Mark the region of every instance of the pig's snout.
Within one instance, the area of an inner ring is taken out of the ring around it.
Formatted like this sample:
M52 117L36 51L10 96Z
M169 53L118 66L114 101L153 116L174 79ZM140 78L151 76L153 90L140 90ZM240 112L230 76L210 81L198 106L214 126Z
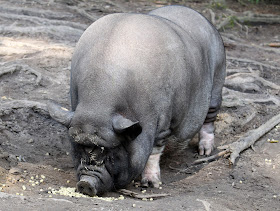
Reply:
M96 183L97 185L98 183L97 178L89 176L81 176L80 180L77 184L77 190L81 193L91 196L93 196L97 195Z

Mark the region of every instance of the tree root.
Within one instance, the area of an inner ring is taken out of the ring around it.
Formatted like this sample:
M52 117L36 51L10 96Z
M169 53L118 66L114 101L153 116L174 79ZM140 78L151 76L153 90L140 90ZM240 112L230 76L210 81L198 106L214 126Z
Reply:
M49 113L46 104L34 101L24 100L10 100L8 101L2 101L0 107L0 116L6 115L10 113L13 109L30 108L37 112L38 112L44 115L48 115L49 117Z
M170 194L141 194L125 189L120 189L117 191L121 194L132 197L133 198L140 199L144 200L142 199L150 199L159 198L163 197L170 196Z
M58 39L74 41L76 42L79 39L83 32L83 30L78 29L67 26L58 26L50 25L52 26L47 26L23 27L16 26L10 25L12 26L8 26L2 27L0 29L0 34L10 34L8 33L23 35L32 37L36 36L40 36L44 35L50 37L50 38L54 37Z
M229 149L222 151L216 154L205 158L199 159L193 162L192 165L196 165L206 162L210 162L215 160L223 156L226 157L229 155L230 151Z
M259 76L255 73L236 73L226 77L225 87L232 87L239 88L243 91L248 91L246 90L254 89L255 91L259 91L262 89L255 83L258 82L264 86L267 87L272 88L270 89L280 90L280 86L263 78Z
M280 100L277 98L273 96L265 94L252 94L244 93L237 91L232 90L225 87L223 89L223 97L222 106L230 108L230 107L245 106L254 103L272 103L276 105L276 106L280 106Z
M231 143L231 144L218 147L218 149L224 149L226 150L222 152L229 151L230 151L230 160L231 164L234 164L236 159L240 154L243 151L251 146L253 146L255 142L261 138L261 137L267 133L277 125L280 123L280 114L278 114L256 129L248 131L245 135L235 142Z
M53 20L40 17L23 15L13 14L4 13L0 13L0 17L7 19L12 20L26 21L34 24L42 26L42 25L51 26L49 25L61 26L63 25L82 30L85 30L87 27L87 25L73 22L61 20Z
M84 10L74 6L70 6L67 8L69 8L75 12L76 12L83 17L89 20L94 22L95 21L101 17L99 17L88 13Z
M42 74L28 66L29 65L24 65L14 64L12 65L7 67L3 70L0 70L0 77L6 74L11 73L11 74L17 71L21 71L22 70L30 73L35 75L37 78L35 83L37 84L35 85L40 85L42 78Z
M255 14L249 11L247 11L243 13L245 16L236 17L236 20L241 23L250 24L275 24L280 23L280 16L269 14Z
M37 8L35 9L23 7L6 7L1 5L0 8L0 12L3 13L7 13L23 15L30 16L43 17L49 19L66 20L64 19L68 20L74 17L73 16L71 13L63 12L56 13L49 10L42 10Z
M217 30L219 31L224 28L224 27L230 23L233 17L231 16L229 16L225 18L221 23L216 26Z
M278 67L266 64L256 61L248 59L245 59L233 57L227 56L227 60L231 60L244 63L248 63L261 67L259 68L265 67L269 69L275 70L279 70L280 68L280 67Z

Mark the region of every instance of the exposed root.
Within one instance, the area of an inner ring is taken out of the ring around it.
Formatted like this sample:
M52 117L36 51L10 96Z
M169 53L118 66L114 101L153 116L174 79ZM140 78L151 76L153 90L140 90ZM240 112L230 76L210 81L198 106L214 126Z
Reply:
M44 25L48 26L52 25L59 26L67 26L78 29L83 30L87 29L87 25L73 22L61 20L54 20L40 17L23 15L13 14L4 13L0 13L0 17L3 18L11 20L22 21L30 22L30 23L43 26Z
M228 16L228 17L224 19L221 23L216 26L216 27L218 31L222 29L231 22L232 18L232 16Z
M163 197L170 196L170 194L141 194L125 189L122 189L118 190L119 193L124 195L129 196L133 198L144 200L142 199L150 199L159 198Z
M89 20L94 22L95 21L101 17L99 17L88 13L84 10L74 6L69 6L70 9L76 12L83 17Z
M37 78L35 83L37 84L35 85L40 85L40 83L42 79L42 74L32 68L27 65L26 65L15 64L11 65L7 67L3 67L4 69L5 70L0 70L0 77L6 74L10 73L12 74L17 71L21 71L22 70L30 73L35 75Z
M51 10L43 10L36 8L36 9L24 7L6 7L1 5L0 8L0 12L3 13L7 13L23 15L30 16L43 17L49 19L65 20L64 19L68 20L74 17L73 16L71 13L63 12L58 12L60 13L49 11Z
M216 154L205 158L199 159L193 162L193 165L201 164L201 163L214 161L215 160L223 156L226 157L229 155L230 151L229 149L222 151Z
M32 37L36 36L40 36L44 35L49 37L52 38L54 37L58 39L71 41L71 40L76 42L79 39L83 32L83 30L78 29L67 26L56 26L52 25L50 26L46 26L24 27L16 26L10 25L12 26L8 26L2 27L0 29L0 34L12 34L23 35Z
M278 67L266 64L256 61L248 59L245 59L233 57L227 56L227 59L230 60L236 61L244 63L248 63L261 67L265 67L269 69L275 70L279 70L280 68L280 67Z
M30 108L37 112L38 112L44 115L49 115L48 109L46 104L34 101L24 100L11 100L7 101L2 101L0 107L0 116L6 115L10 113L13 109Z
M272 103L278 106L280 106L280 100L277 98L273 96L266 94L252 94L244 93L237 91L231 90L225 87L223 89L223 101L222 103L223 107L232 107L243 106L248 105L252 103L265 103L270 104Z
M280 123L280 114L278 114L262 125L256 129L248 131L245 135L235 142L231 143L231 144L219 147L217 148L221 149L225 149L225 151L229 151L231 152L230 157L230 161L233 165L234 164L236 159L240 154L241 152L250 147L258 140L264 135Z
M254 91L258 92L262 89L256 84L262 84L263 86L271 88L271 89L280 90L280 86L269 81L259 76L255 73L236 73L226 77L225 87L234 87L234 89L240 89L245 92L248 91Z
M245 15L243 16L236 17L236 20L241 23L250 24L275 24L280 23L280 16L269 14L255 14L250 11L247 11L243 13Z

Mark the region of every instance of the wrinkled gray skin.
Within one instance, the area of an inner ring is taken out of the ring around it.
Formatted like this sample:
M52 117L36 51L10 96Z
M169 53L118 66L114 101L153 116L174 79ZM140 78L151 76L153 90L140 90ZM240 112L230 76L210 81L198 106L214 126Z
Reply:
M223 44L220 35L208 21L198 13L188 8L179 6L168 6L153 11L146 15L142 14L114 14L108 15L94 22L84 33L78 43L72 59L71 74L71 97L72 111L66 111L56 104L49 104L49 110L52 117L58 121L69 127L69 133L73 148L73 156L79 181L76 186L80 192L90 195L98 195L113 189L123 188L142 173L142 185L158 187L160 180L159 159L164 147L166 137L174 135L181 139L191 139L198 131L200 135L199 153L209 155L214 145L214 122L221 103L221 92L225 76L225 56Z

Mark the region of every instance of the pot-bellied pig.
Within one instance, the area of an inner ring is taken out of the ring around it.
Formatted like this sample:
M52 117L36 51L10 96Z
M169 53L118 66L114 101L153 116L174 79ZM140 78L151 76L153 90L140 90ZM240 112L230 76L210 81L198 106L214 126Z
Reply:
M225 76L225 54L222 40L217 30L201 15L195 11L186 7L178 6L167 6L152 11L147 14L112 14L101 18L88 27L80 39L73 55L71 67L71 80L70 89L72 111L64 111L58 104L49 103L49 111L52 117L69 128L69 135L73 150L73 157L78 176L77 190L90 196L99 195L107 191L124 187L137 177L142 174L142 184L158 187L160 182L160 172L159 161L165 145L166 138L173 135L181 139L190 139L198 132L200 137L199 148L199 154L209 155L214 145L214 122L221 103L221 94Z

